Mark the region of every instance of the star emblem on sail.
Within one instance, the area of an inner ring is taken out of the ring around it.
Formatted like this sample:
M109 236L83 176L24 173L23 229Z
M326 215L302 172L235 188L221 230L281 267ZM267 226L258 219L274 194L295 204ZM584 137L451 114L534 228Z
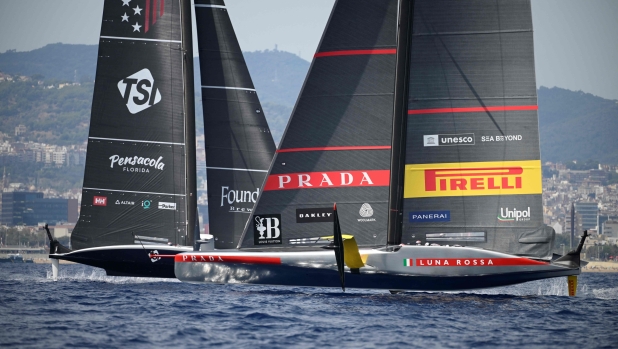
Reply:
M136 21L134 25L132 23L133 32L147 33L156 22L160 18L165 14L165 0L145 0L144 7L140 7L138 3L135 7L131 7L130 2L133 0L122 0L122 7L127 6L134 11L132 16L143 16L144 19L142 24L140 24L141 21ZM125 22L129 23L129 15L125 12L121 17L121 23Z

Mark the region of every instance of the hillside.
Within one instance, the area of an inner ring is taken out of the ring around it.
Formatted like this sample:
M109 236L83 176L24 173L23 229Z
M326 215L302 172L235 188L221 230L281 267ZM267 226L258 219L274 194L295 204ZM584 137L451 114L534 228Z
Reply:
M98 45L71 45L58 43L47 45L42 48L26 52L18 52L11 50L4 53L0 53L0 71L13 75L17 74L29 76L40 75L47 79L56 79L68 82L93 82L96 70L96 62L98 51Z
M576 92L563 89L541 87L539 91L539 120L543 161L596 160L605 163L618 163L618 105L616 101L608 100L581 92ZM37 133L36 140L61 144L85 141L92 95L92 85L88 83L59 90L43 90L27 87L32 85L16 83L0 86L0 132L11 134L19 123L25 124ZM266 50L245 53L246 60L276 142L281 137L310 64L295 55L287 52ZM75 69L81 77L95 76L97 46L52 44L29 52L8 52L0 54L0 71L11 74L36 75L44 76L46 81L54 80L72 81ZM203 130L199 87L196 91L196 106L198 130Z
M618 101L608 100L587 93L556 88L541 87L538 92L539 108L539 123L541 138L541 151L543 160L555 162L574 160L584 161L589 159L599 161L603 163L618 163Z

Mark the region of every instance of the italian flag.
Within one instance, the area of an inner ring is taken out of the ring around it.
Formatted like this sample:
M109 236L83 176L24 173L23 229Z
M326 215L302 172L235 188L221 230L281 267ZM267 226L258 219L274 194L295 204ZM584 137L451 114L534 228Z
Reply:
M404 259L403 265L408 267L412 267L413 265L413 259Z

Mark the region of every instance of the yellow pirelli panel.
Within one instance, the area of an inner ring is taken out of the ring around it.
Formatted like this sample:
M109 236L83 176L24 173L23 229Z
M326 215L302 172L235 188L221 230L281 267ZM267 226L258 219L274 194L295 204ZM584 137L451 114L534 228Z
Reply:
M459 196L513 195L530 194L542 194L542 173L540 160L529 160L527 161L480 162L405 165L404 198L444 197Z

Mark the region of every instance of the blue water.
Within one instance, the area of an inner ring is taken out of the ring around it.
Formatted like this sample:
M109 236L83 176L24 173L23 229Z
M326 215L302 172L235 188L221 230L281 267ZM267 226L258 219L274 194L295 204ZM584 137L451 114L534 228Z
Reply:
M618 348L618 274L587 274L580 275L578 297L572 298L566 295L566 278L538 281L515 286L462 293L407 293L394 295L380 291L355 290L342 293L336 289L263 287L259 286L186 284L173 280L138 279L106 276L102 270L78 265L61 265L60 279L54 283L50 278L50 265L24 264L0 264L0 348L159 348L163 347L186 348L289 348L331 347L366 348L463 348L501 347L534 348Z

